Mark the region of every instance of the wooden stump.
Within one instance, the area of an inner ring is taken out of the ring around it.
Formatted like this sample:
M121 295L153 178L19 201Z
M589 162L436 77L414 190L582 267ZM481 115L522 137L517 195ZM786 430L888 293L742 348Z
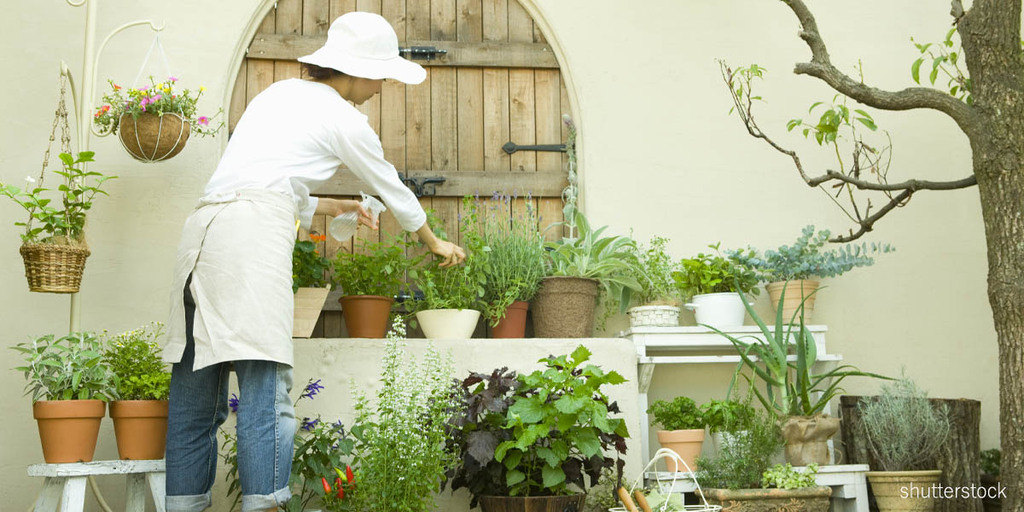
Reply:
M980 429L981 401L965 399L929 399L934 406L946 405L950 422L950 436L937 456L937 468L943 471L941 484L946 487L968 487L980 484ZM862 430L858 405L861 401L872 397L850 396L840 396L841 435L847 464L869 464L873 470L880 468L867 446L867 440ZM969 498L937 500L935 512L983 512L982 500Z

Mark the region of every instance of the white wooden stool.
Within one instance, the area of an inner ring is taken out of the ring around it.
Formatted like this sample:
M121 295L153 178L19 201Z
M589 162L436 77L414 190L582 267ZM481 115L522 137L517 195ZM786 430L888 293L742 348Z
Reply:
M61 512L82 512L84 508L86 482L88 477L107 475L127 475L126 502L126 512L145 512L145 489L147 481L158 512L165 512L165 463L163 459L158 460L137 460L99 461L83 463L37 464L28 467L28 476L45 477L44 487L35 504L34 512L56 512L59 503Z

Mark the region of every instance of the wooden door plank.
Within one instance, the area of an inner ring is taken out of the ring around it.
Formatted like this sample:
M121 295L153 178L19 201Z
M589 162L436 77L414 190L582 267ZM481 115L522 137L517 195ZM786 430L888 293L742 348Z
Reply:
M442 225L447 233L449 241L461 245L459 229L459 205L462 198L450 197L432 197L432 207L435 211L440 219Z
M562 116L568 115L571 121L575 118L574 112L572 112L570 103L568 97L565 81L559 76L561 84L560 89L560 98L561 112ZM561 140L564 143L568 141L569 133L568 125L564 122L564 118L560 125L561 133ZM562 169L568 171L568 157L567 153L561 153L562 165Z
M496 191L529 193L537 197L559 197L567 184L566 174L562 172L553 173L547 172L511 173L488 172L480 170L447 170L443 169L431 170L407 170L409 177L442 177L446 179L445 183L436 187L436 195L444 197L459 197L478 194L489 195ZM359 194L360 190L370 193L370 187L349 170L341 169L328 181L318 188L317 195L335 196Z
M413 38L400 41L401 46L431 46L448 51L432 60L417 60L423 67L490 67L558 69L559 65L549 45L529 42L510 42L487 40L476 42L454 41L432 38ZM249 48L248 59L293 60L313 52L322 46L327 39L323 36L310 36L279 34L267 34L263 36L255 38Z
M376 95L363 103L356 106L359 111L367 115L368 121L370 125L380 138L381 134L381 95ZM358 11L380 14L382 9L381 0L357 0L356 5Z
M534 41L533 28L533 20L517 0L508 0L508 29L510 42L520 42L531 43Z
M392 80L386 80L382 86L381 99L381 126L380 130L385 159L391 163L400 171L405 171L406 164L406 85L400 82Z
M489 41L496 41L507 42L509 37L508 10L508 0L483 0L482 5L483 31L483 39Z
M322 314L324 333L324 338L330 339L343 337L343 323L342 314L338 307L337 301L333 303L325 304L325 310ZM339 309L334 311L326 310L328 308L334 308Z
M246 79L246 107L256 95L261 92L273 82L274 66L273 62L249 59L246 64L247 68ZM254 41L274 35L276 27L276 15L268 15L263 21L257 31Z
M509 171L511 164L510 156L501 147L510 140L509 123L509 73L508 69L492 68L484 68L483 73L483 103L484 109L483 132L483 170L488 171Z
M562 211L562 203L561 198L540 198L538 201L538 219L539 225L546 240L552 241L560 239L563 235L560 228L552 225L563 220Z
M560 75L557 70L535 70L536 119L536 138L537 144L559 144L564 142L561 136ZM561 168L561 153L555 152L537 152L537 170L543 172L558 172Z
M456 70L436 68L431 70L431 109L430 113L431 137L431 164L430 169L440 170L457 169L458 163L458 144L457 93Z
M511 205L511 219L513 224L517 226L523 224L527 224L525 229L540 230L538 219L538 199L531 196L523 196L521 193L517 196L512 198Z
M457 90L458 98L457 102L458 164L458 169L484 169L484 130L483 79L482 70L476 69L458 69L457 74Z
M510 119L510 140L519 145L536 144L535 76L534 69L511 69L509 73ZM519 171L532 172L537 170L537 152L523 151L511 154L511 171Z
M439 41L457 41L456 0L430 0L430 38Z
M407 15L406 17L407 4L406 0L381 0L381 8L380 13L391 24L400 40L405 40L407 29L406 25ZM418 2L413 0L413 4Z
M372 13L381 14L382 5L381 4L381 0L357 0L357 10L363 12L368 12Z
M426 79L420 84L407 86L405 90L406 94L406 120L405 169L431 169L431 110L432 70L428 70Z
M243 61L235 80L229 106L228 119L228 124L229 136L233 133L238 121L245 109L247 103L246 92L246 75L248 67L247 62Z
M302 12L302 34L309 36L326 36L332 20L330 10L330 0L302 0L303 7Z
M478 42L483 40L483 23L482 0L457 0L456 11L457 40L465 42Z
M406 26L405 37L403 38L401 33L398 34L400 41L419 40L425 40L430 39L430 19L431 9L430 2L426 0L408 0L406 3Z
M303 22L304 0L278 0L275 13L276 19L276 28L275 33L281 35L296 35L303 34Z
M356 11L356 0L330 0L329 11L329 16L332 23L337 17L350 12Z

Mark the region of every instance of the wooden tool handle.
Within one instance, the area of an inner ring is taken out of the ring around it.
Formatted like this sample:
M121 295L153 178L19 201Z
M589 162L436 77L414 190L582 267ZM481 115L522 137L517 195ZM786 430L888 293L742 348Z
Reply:
M626 508L627 512L639 512L637 508L625 487L620 486L617 490L618 496Z
M652 510L648 503L644 494L640 489L634 490L634 497L642 512L652 512Z

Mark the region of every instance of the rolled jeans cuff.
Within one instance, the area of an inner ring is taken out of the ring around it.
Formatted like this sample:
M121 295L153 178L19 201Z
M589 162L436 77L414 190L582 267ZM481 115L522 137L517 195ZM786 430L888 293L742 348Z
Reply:
M290 499L292 495L290 489L286 487L267 495L246 495L242 496L241 507L242 512L260 512L282 506Z
M208 508L212 505L212 490L204 494L198 495L166 496L165 501L166 512L200 512Z

